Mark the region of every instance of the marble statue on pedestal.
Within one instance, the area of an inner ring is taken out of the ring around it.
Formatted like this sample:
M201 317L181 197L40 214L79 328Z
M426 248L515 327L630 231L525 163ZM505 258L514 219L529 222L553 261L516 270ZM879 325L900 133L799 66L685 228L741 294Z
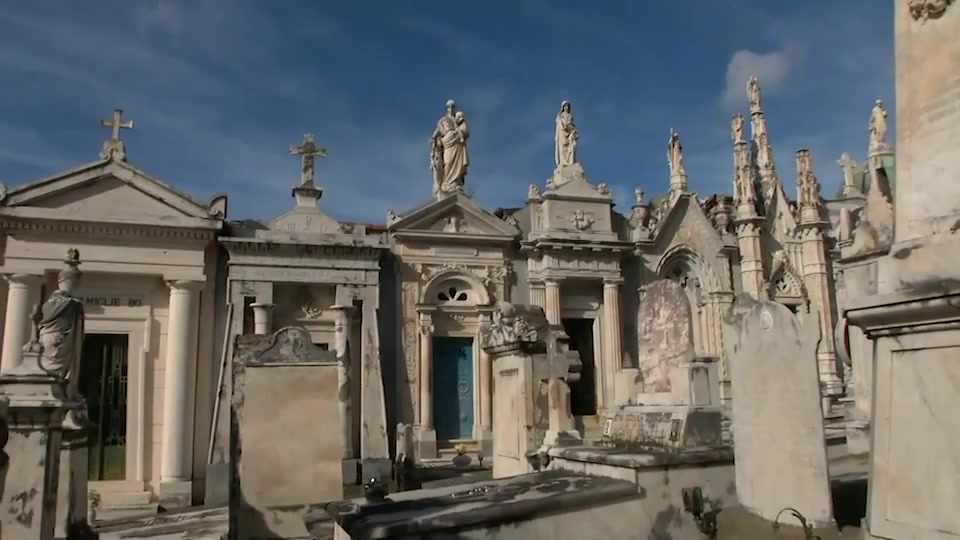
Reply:
M881 100L877 100L872 110L869 127L870 141L870 149L877 149L886 147L887 129L887 120L888 114Z
M82 273L79 269L80 262L78 249L70 249L65 263L66 268L59 273L57 290L52 293L41 306L37 328L41 354L41 366L45 370L56 374L67 381L67 397L72 398L79 398L78 384L79 380L78 374L84 333L84 316L83 301L73 295L79 285Z
M469 133L468 125L463 112L458 110L456 104L452 99L446 103L447 113L439 119L435 130L430 139L431 147L431 169L433 173L434 196L441 197L463 190L469 164L469 158L467 144Z
M558 167L571 165L577 162L576 150L579 138L579 133L576 127L572 111L572 107L570 101L563 101L559 112L556 118L555 143L555 163Z
M672 130L671 131L668 146L668 162L670 166L670 171L671 177L678 177L686 175L685 167L682 152L682 146L680 142L679 134Z

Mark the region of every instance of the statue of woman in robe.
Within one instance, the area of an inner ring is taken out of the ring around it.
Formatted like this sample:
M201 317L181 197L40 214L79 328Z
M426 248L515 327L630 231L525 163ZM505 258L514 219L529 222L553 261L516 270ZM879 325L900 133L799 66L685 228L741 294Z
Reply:
M887 112L882 101L877 99L872 110L869 129L870 137L870 148L880 148L886 146L887 126Z
M82 300L73 295L78 287L82 273L78 268L80 263L78 250L70 248L66 262L66 268L60 272L58 279L58 287L46 300L40 309L40 318L38 324L38 338L41 348L41 361L45 370L55 373L67 380L67 396L71 398L80 397L78 392L80 359L84 334L84 312Z
M568 166L577 162L576 149L579 137L572 111L572 107L569 101L563 101L559 112L556 118L555 141L555 162L557 166Z
M452 194L463 189L469 164L467 145L469 134L468 124L462 111L458 111L454 101L450 99L447 103L447 113L441 117L431 138L431 167L434 173L435 194ZM438 170L442 162L442 172Z
M668 161L669 161L671 177L677 177L686 175L685 167L682 154L682 147L678 133L671 130L671 133L668 145Z

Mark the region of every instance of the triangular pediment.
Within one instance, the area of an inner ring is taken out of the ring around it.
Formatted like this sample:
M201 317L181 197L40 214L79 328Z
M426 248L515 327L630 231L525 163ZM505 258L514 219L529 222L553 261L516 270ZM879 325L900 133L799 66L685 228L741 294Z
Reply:
M653 244L653 251L663 253L678 245L684 245L703 255L714 255L724 249L724 242L700 206L694 194L686 193L680 195L672 206L659 229Z
M410 233L423 234L508 237L512 238L520 234L518 229L485 210L463 194L458 193L413 210L389 226L389 230L396 233Z
M139 224L189 227L219 225L226 211L226 198L220 195L210 204L201 203L167 184L144 173L126 163L114 160L105 160L85 165L76 169L40 180L11 190L3 200L0 214L49 219L96 221L107 219L112 222L125 221Z
M603 185L595 185L590 182L580 164L576 163L569 166L559 167L548 182L548 190L543 194L543 198L549 198L593 201L612 201L612 197L608 189Z

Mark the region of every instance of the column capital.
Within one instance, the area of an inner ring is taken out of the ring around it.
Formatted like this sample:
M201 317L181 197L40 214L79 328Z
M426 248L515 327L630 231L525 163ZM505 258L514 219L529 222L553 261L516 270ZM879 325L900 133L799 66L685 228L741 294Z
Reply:
M42 281L42 276L36 274L15 273L11 274L5 274L4 279L11 285L17 285L32 286L38 284Z
M250 306L251 308L256 309L272 310L276 305L272 303L262 302L251 303Z
M167 280L166 283L172 293L177 292L199 292L203 287L204 283L200 281L188 280Z
M560 280L556 278L548 278L543 280L544 286L549 288L552 287L559 287L560 285Z
M620 285L624 282L624 279L620 277L614 278L603 278L603 285L605 289L618 289Z

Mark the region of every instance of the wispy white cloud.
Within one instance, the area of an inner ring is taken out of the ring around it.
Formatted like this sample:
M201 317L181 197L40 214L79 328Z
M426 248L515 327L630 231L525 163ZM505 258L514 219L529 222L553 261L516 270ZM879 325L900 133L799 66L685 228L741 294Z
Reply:
M733 53L727 66L726 73L726 82L721 99L728 106L740 105L746 102L746 84L751 77L757 77L762 83L763 88L767 94L774 94L780 91L788 81L790 76L800 68L800 64L805 58L806 46L796 43L788 43L779 49L763 53L742 49Z

